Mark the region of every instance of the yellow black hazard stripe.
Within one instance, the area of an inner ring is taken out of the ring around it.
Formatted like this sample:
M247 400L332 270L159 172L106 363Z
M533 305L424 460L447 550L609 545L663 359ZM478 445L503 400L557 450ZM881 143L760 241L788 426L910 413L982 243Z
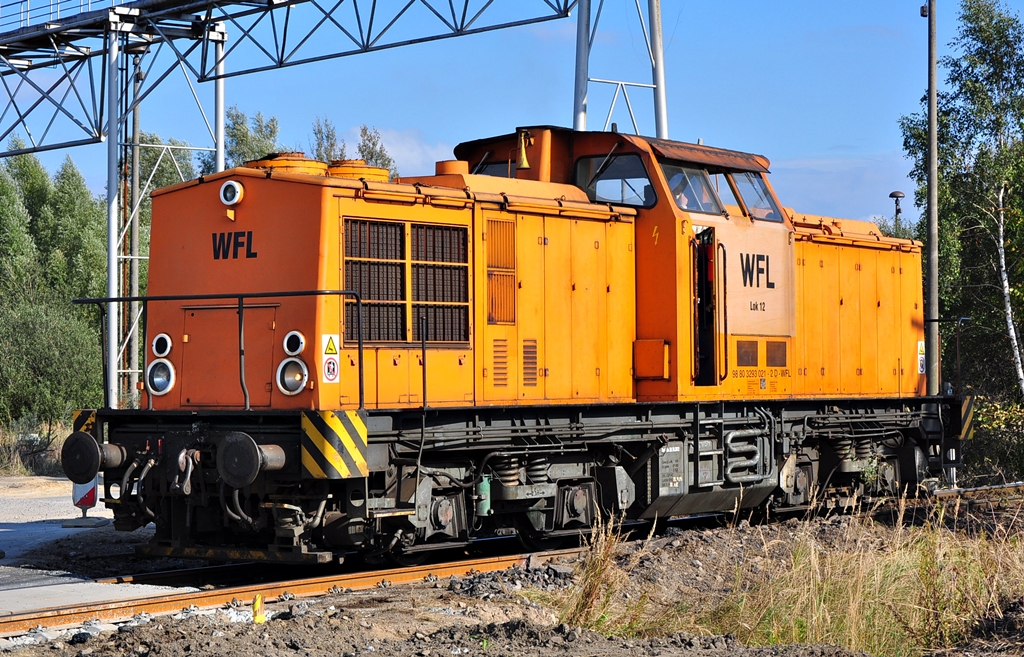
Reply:
M965 396L962 404L961 417L961 425L960 440L968 440L972 438L974 433L974 400L973 396Z
M368 476L366 456L367 446L367 432L365 420L357 411L303 411L302 416L301 460L304 477L319 479L341 479Z
M95 435L96 410L75 410L73 413L73 431L79 431L90 434Z

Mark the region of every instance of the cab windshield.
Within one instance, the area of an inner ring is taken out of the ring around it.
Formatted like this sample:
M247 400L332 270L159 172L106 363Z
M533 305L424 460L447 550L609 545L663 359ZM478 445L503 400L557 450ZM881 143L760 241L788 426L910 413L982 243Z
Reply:
M661 165L669 186L670 192L678 207L684 211L711 214L721 214L722 210L719 200L712 189L708 175L703 169L698 169L662 162Z
M740 195L748 211L753 218L759 220L781 222L783 217L760 174L748 172L733 172L731 176Z

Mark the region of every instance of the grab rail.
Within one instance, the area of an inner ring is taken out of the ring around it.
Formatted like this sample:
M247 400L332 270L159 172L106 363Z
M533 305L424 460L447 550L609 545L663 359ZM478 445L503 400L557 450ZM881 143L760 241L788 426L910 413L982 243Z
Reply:
M723 339L724 364L725 368L724 374L719 375L719 382L723 381L728 377L729 367L729 345L728 316L727 291L727 254L725 245L721 242L718 242L718 249L721 253L721 263L722 297L721 304L724 322Z
M691 238L689 242L691 261L690 271L691 321L691 341L692 345L690 357L691 384L695 384L700 372L699 361L698 357L699 353L698 333L699 299L698 281L699 275L698 271L699 265L699 247L696 241Z

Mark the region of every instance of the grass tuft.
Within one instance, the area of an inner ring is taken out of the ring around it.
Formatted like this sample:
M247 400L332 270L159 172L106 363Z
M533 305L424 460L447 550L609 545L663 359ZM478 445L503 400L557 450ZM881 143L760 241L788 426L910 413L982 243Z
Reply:
M648 551L649 539L637 544L635 549L627 550L627 543L619 523L599 519L591 534L585 540L585 548L573 587L557 603L560 608L559 618L561 622L619 636L638 634L644 622L650 599L646 591L641 591L635 597L628 594L630 576Z
M612 523L603 524L590 536L573 588L546 601L557 610L561 621L616 636L664 636L678 631L710 635L733 634L746 645L765 646L814 643L835 645L884 657L910 657L963 644L1003 617L1003 610L1024 595L1024 549L1019 514L1007 513L980 518L949 517L941 507L925 519L909 518L902 507L889 527L868 519L851 518L839 528L823 533L821 523L812 519L795 526L791 540L763 542L763 557L784 555L780 566L767 569L748 567L750 559L736 564L730 593L697 603L636 568L649 552L650 540L635 546L627 544L620 530ZM677 552L676 559L690 558Z

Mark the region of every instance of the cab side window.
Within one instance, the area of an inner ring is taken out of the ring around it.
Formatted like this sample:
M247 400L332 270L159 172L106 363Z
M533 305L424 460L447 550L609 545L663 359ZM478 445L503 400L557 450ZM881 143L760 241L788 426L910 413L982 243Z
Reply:
M586 192L590 200L628 206L649 208L654 206L657 201L650 179L640 157L634 154L585 157L578 160L575 168L575 184Z
M676 165L662 162L662 167L672 195L678 207L684 211L711 214L722 214L722 209L713 191L707 174L704 170Z
M754 219L768 221L779 222L783 221L782 215L778 208L763 179L759 174L748 172L736 172L731 175L737 189L748 211Z

